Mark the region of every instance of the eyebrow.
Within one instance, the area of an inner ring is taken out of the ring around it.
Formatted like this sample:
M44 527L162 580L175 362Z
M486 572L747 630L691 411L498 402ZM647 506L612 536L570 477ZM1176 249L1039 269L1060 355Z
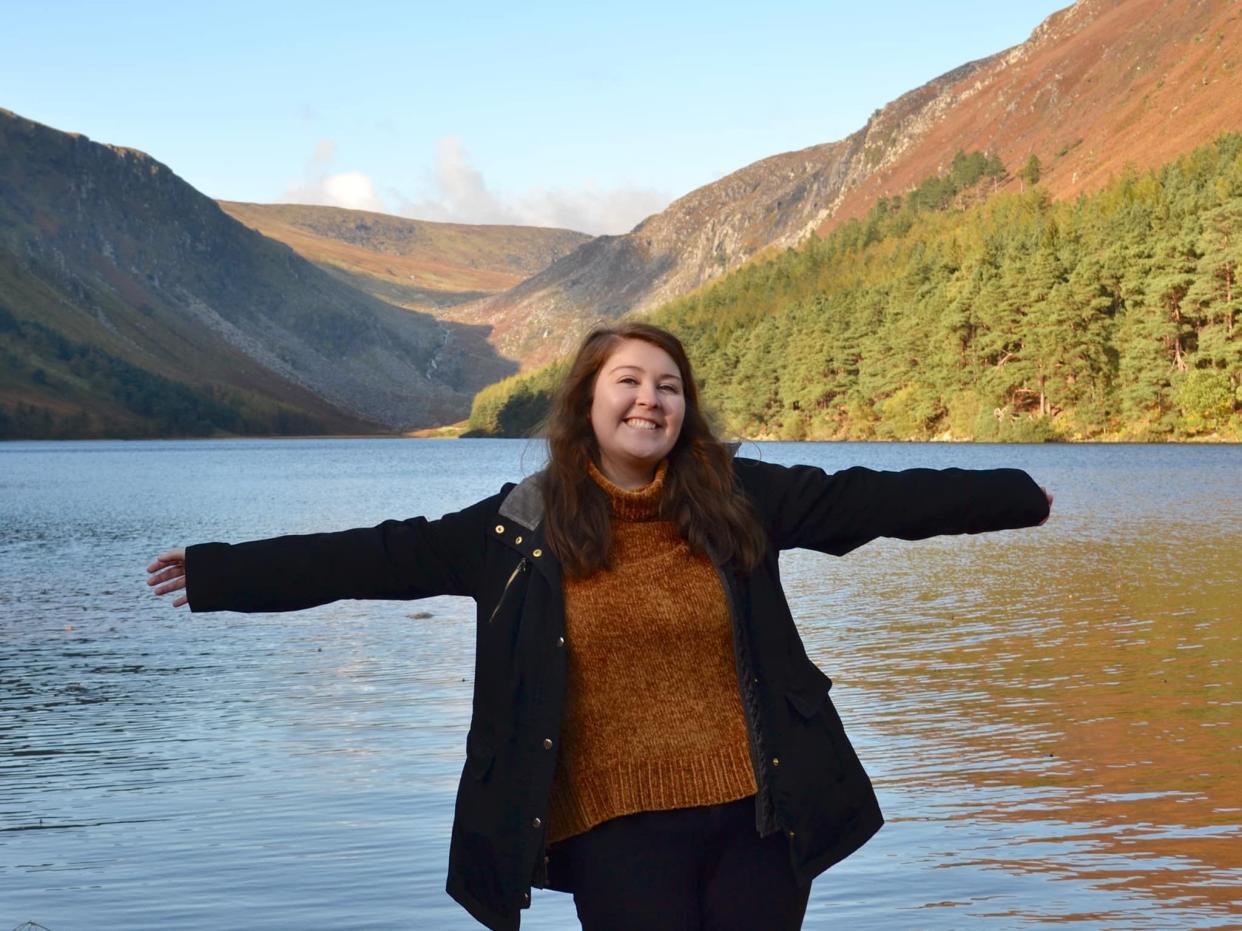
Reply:
M626 364L613 367L609 372L611 374L626 369L642 372L647 371L639 366ZM671 373L666 373L658 377L662 379L673 379L679 381L683 381L679 375Z

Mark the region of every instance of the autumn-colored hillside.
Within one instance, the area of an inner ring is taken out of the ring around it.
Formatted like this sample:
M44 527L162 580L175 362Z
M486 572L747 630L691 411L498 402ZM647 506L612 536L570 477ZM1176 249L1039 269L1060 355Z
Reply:
M375 296L408 308L433 311L511 288L590 239L588 235L568 230L498 225L474 225L432 222L335 207L285 204L267 205L221 201L218 205L232 217L272 239L283 242L305 258Z
M1037 156L1043 188L1058 200L1101 188L1128 166L1141 170L1158 166L1224 132L1242 129L1242 4L1229 0L1082 0L1048 18L1026 42L915 91L886 106L868 123L863 159L884 161L844 195L839 206L818 227L822 234L847 219L862 216L879 197L903 193L924 178L944 170L958 149L992 152L1014 170ZM898 154L887 149L891 136L904 136L909 142ZM1014 176L1008 186L1016 190L1023 182Z

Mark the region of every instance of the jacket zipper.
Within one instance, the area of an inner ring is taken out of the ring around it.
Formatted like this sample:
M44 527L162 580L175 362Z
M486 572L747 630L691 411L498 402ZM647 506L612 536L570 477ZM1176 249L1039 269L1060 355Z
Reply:
M520 573L524 573L528 567L528 559L524 556L515 567L507 580L501 595L489 618L489 624L494 620L512 584Z
M752 662L747 645L743 641L745 633L742 629L733 594L733 589L723 567L718 562L715 566L722 587L730 617L735 657L735 667L746 728L751 759L757 786L756 809L756 828L761 835L765 836L775 830L768 774L759 737L755 711L746 696L754 694L754 684L747 679L753 675Z

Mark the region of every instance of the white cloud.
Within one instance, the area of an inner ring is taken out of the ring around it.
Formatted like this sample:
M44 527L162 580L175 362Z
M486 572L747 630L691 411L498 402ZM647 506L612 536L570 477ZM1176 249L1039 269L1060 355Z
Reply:
M593 234L614 234L626 232L646 217L666 207L672 198L664 193L650 189L631 187L602 189L592 186L576 189L534 188L517 195L500 195L490 190L481 172L471 165L468 154L457 138L447 137L438 142L431 196L416 200L402 199L398 209L401 214L415 218L465 223L509 224L567 228Z
M596 234L618 234L627 232L648 216L664 209L673 200L667 194L650 189L625 187L602 190L589 186L578 190L538 189L527 192L517 203L516 207L524 222L531 225L561 227Z
M376 194L374 186L370 178L361 172L351 171L327 176L323 181L322 187L329 203L343 207L362 210L383 210L384 205Z
M374 184L368 176L358 170L324 175L309 182L288 188L281 197L281 202L332 206L350 209L380 212L389 212L383 200L377 195Z
M385 212L389 209L377 194L374 183L366 174L358 171L331 172L330 168L336 157L336 145L333 139L323 138L316 145L304 171L306 180L288 187L281 196L282 202L333 206L351 209Z
M423 219L470 223L519 223L514 212L489 191L481 173L470 165L467 154L457 138L445 137L437 143L432 197L417 201L404 201L399 209L402 214Z
M635 187L599 188L593 185L572 189L540 186L515 195L491 191L482 173L471 164L468 153L457 138L445 137L437 143L434 168L426 196L414 200L391 191L397 214L417 219L474 224L503 224L566 228L596 235L625 233L646 217L665 208L672 198L661 191ZM393 212L369 176L359 171L330 171L337 153L333 139L320 139L305 169L305 180L287 188L281 197L284 202L325 205L381 212Z

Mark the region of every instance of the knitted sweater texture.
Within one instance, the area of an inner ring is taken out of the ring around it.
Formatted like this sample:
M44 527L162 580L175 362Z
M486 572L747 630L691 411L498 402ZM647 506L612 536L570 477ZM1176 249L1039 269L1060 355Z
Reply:
M564 580L568 674L564 717L549 810L549 843L572 836L612 818L637 812L717 804L747 797L756 791L734 661L730 616L720 580L710 560L693 554L672 523L658 518L667 464L661 465L653 482L637 490L621 489L592 467L590 474L611 499L611 568L584 578Z

